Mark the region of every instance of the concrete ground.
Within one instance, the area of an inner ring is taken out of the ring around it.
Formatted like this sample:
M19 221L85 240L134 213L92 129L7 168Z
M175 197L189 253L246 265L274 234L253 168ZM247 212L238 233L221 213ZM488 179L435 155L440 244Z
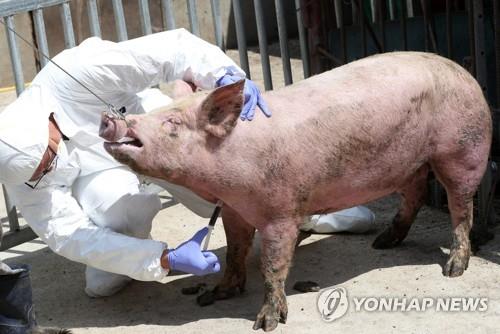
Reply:
M289 311L287 324L280 324L275 333L496 333L500 330L500 228L495 229L496 238L480 250L470 261L469 268L462 277L450 279L442 276L441 271L446 259L451 237L449 215L441 211L425 207L421 211L407 239L399 248L390 250L374 250L369 246L377 234L389 223L397 207L397 198L393 196L367 205L376 213L376 223L372 232L365 234L312 235L296 251L294 263L286 284ZM152 282L133 282L123 291L112 297L100 299L90 299L84 293L84 266L67 260L54 254L38 239L0 254L7 263L29 263L32 267L32 280L38 321L41 325L71 328L76 333L236 333L252 333L251 327L263 301L263 282L258 269L258 245L249 257L247 291L242 295L201 308L196 304L195 297L182 295L181 289L204 281L213 287L222 274L200 278L187 275L171 275L166 285ZM424 312L380 312L356 311L352 299L363 297L433 298L444 297L488 297L488 309L484 312L439 312L432 309ZM176 246L208 222L196 216L163 192L162 199L165 207L154 220L153 237ZM294 282L304 280L316 281L322 288L341 286L347 290L350 303L347 315L330 323L322 321L316 305L319 293L300 294L292 289ZM210 246L223 261L225 256L226 244L222 224L217 223ZM257 73L259 61L257 54L252 53L250 63ZM294 60L294 78L300 78L300 61ZM0 204L0 215L4 230L7 226L3 208ZM279 73L279 59L272 58L273 70ZM0 95L0 107L13 97ZM275 86L279 86L280 75L275 74ZM253 78L258 80L259 76L256 72ZM233 51L229 51L232 56L238 55Z

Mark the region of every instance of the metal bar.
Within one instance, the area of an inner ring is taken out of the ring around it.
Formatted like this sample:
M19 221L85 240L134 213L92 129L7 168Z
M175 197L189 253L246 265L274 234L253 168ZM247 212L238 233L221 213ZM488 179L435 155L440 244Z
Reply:
M394 0L388 0L389 7L389 11L390 21L395 20L395 5Z
M3 193L4 193L4 197L9 223L10 231L15 231L19 230L19 224L16 207L12 204L9 197L5 187L6 186L2 185Z
M285 15L284 11L283 0L275 0L276 13L277 17L278 30L280 49L283 68L285 85L293 84L290 59L288 45L288 41L286 23Z
M367 49L366 28L366 23L364 1L362 0L357 0L354 2L359 9L360 15L360 24L361 34L362 46L363 56L366 57L367 55Z
M187 4L188 10L189 21L192 33L197 36L200 36L200 32L199 28L198 19L196 8L196 1L194 0L188 0Z
M24 89L24 79L22 65L21 61L21 57L17 43L16 37L13 31L15 31L15 25L14 21L13 16L9 16L4 18L6 25L11 29L6 29L7 38L10 56L15 82L16 90L17 95L20 95Z
M334 66L339 66L343 65L342 60L341 60L337 58L329 52L320 46L317 47L317 52L319 53L330 60L336 65Z
M488 97L487 84L487 71L486 64L485 43L484 34L485 30L484 21L484 5L483 0L474 0L471 13L473 14L474 32L475 60L476 78L486 97ZM486 175L483 179L478 191L478 201L479 223L482 225L480 229L487 231L488 218L486 215L488 196L490 192L491 184L488 180L491 180L491 171L487 170L490 175Z
M386 37L385 34L385 18L383 10L383 1L381 0L377 0L377 19L378 19L380 23L381 43L380 45L381 47L382 52L385 52Z
M302 12L300 4L300 0L295 0L296 12L297 18L297 22L299 37L300 48L301 56L303 67L304 78L308 78L310 75L310 68L309 53L306 32L303 20Z
M334 2L334 6L336 15L337 23L337 27L339 28L340 36L341 58L344 64L347 63L346 44L346 35L344 21L343 9L342 0L335 0Z
M407 49L408 51L407 34L407 20L406 11L405 0L401 0L401 14L400 21L401 25L402 43L402 49L406 51Z
M42 54L49 55L48 45L44 22L43 13L41 9L33 10L33 16L36 36L38 47L41 52L38 56L39 61L42 68L46 65L48 61Z
M32 240L38 237L32 230L29 226L23 226L18 230L14 232L12 231L6 232L3 237L0 247L0 251L4 251L15 246Z
M499 0L493 0L494 20L494 32L495 36L494 47L495 51L496 79L496 102L497 108L500 108L500 5Z
M172 0L161 0L162 13L163 19L163 24L164 28L168 30L175 29L176 25L175 22L175 18L173 14Z
M377 36L373 30L368 18L365 16L367 15L363 15L362 17L364 21L364 25L375 45L377 49L377 52L382 52L382 48L381 43ZM361 1L363 0L358 0Z
M222 27L222 22L220 6L220 0L211 0L211 7L213 20L215 37L216 45L223 50L225 49L224 42L223 32Z
M262 4L262 0L254 0L254 6L256 18L256 23L258 36L259 48L260 55L263 74L264 84L266 90L273 90L271 70L268 52L267 36L264 17ZM300 27L299 32L300 34Z
M453 58L453 50L452 27L451 3L451 0L446 0L446 25L447 53L447 57L451 59Z
M87 7L89 20L89 24L91 35L94 36L101 37L101 32L99 20L98 10L96 0L87 0Z
M117 35L118 40L120 41L124 41L128 39L126 24L123 6L122 0L112 0L113 9L115 20Z
M244 27L242 9L240 0L232 0L233 8L233 12L235 21L237 42L238 44L238 48L240 61L240 65L247 75L248 78L250 78L250 71L248 59L246 39L245 31Z
M407 14L408 14L407 17L414 17L413 2L413 0L406 0Z
M67 2L71 0L7 0L0 0L0 16L4 17L35 10L57 5Z
M428 18L427 5L427 1L425 0L420 0L421 7L423 12L424 34L425 42L425 51L429 51L429 43Z
M151 18L148 0L139 0L139 7L140 19L141 27L143 35L153 34L152 33Z
M69 3L63 3L60 8L61 18L63 24L63 28L65 44L65 48L71 48L75 46L76 45L72 19L71 14L70 6Z
M475 60L475 54L474 29L474 25L473 4L473 0L467 0L466 5L468 13L468 33L470 50L471 64L470 63L471 69L470 67L471 74L475 76L476 71Z

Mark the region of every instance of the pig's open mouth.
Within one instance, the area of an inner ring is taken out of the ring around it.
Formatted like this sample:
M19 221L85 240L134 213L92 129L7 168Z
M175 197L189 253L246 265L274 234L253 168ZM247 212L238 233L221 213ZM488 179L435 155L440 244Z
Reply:
M124 139L119 141L117 144L128 146L133 146L138 148L142 148L143 146L142 142L138 139L137 138L133 138L127 137L129 138L124 138Z
M124 153L128 151L137 151L143 148L143 143L131 128L128 128L125 136L117 141L104 143L105 148L109 151L113 151L117 153L122 152Z

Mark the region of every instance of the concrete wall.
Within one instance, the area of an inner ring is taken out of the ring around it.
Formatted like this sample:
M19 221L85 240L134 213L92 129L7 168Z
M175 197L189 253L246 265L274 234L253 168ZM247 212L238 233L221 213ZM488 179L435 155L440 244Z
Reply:
M50 55L55 55L64 49L64 38L61 23L60 12L58 7L44 9L44 18L46 26ZM86 0L71 0L71 9L77 43L90 36L87 12ZM201 37L211 43L215 43L212 14L209 0L197 0L197 11ZM117 40L112 4L112 0L98 0L98 8L101 24L102 38L110 40ZM230 0L220 0L222 23L225 40L225 45L229 48L237 48L232 6ZM123 0L124 9L128 35L129 39L143 35L140 25L138 0ZM242 0L242 6L248 46L257 45L257 32L255 22L255 14L252 0ZM268 0L262 0L269 42L277 41L278 37L274 1ZM13 81L9 62L6 42L3 37L0 41L1 60L0 58L0 87L13 85ZM187 0L172 0L173 4L176 27L190 29L187 8ZM163 31L162 23L161 0L149 0L150 10L153 32ZM289 38L296 36L296 17L294 8L294 0L285 0L285 5L289 34ZM27 46L23 45L23 61L30 65L26 67L25 76L27 81L31 80L35 72L33 53ZM31 24L28 14L16 16L16 22L19 21L17 28L22 35L28 38L32 37Z

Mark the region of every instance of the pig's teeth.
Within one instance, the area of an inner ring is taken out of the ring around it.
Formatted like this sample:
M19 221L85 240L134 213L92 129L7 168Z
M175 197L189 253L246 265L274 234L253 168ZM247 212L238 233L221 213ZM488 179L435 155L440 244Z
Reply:
M121 138L118 142L120 143L129 142L135 140L134 138L130 137L125 137Z

